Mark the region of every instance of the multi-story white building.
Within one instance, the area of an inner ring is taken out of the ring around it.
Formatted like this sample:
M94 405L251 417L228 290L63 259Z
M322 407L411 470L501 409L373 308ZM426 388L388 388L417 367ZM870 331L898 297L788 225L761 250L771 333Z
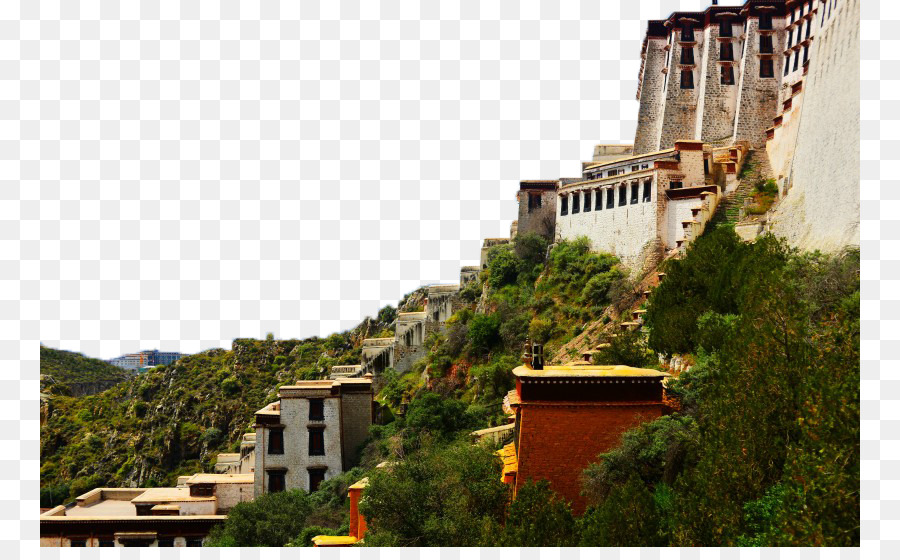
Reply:
M373 414L372 380L368 378L342 378L338 379L307 381L279 388L279 400L256 412L256 426L254 484L255 495L289 489L300 489L310 492L317 490L320 483L357 464L359 448L367 437Z

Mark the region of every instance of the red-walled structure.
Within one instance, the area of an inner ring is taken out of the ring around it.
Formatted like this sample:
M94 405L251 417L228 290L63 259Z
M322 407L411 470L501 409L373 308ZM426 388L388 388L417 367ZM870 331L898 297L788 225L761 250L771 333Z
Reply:
M616 447L625 431L661 416L666 408L663 399L663 381L669 374L660 371L619 366L549 366L537 371L526 365L515 368L516 389L510 392L503 407L515 416L515 441L499 452L504 462L503 480L513 486L515 494L528 480L546 479L556 493L571 503L575 514L583 513L587 504L581 494L581 474L588 464L597 461L597 455Z

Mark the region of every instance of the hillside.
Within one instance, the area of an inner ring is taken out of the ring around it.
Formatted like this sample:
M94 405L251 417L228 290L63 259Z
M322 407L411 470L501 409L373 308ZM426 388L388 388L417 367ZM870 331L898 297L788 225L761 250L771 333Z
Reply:
M327 376L332 365L359 363L361 340L387 328L394 317L395 309L386 306L376 319L367 319L353 330L323 338L300 340L268 340L235 339L231 350L213 349L186 357L168 366L160 366L98 394L77 398L58 394L42 403L41 449L42 506L60 503L97 486L155 486L173 484L177 476L210 469L217 453L233 448L252 423L254 412L275 399L278 386L297 381Z
M87 357L79 353L49 348L42 345L40 349L40 368L41 390L42 394L53 395L83 396L98 393L129 379L134 375L130 372L112 365L105 361Z

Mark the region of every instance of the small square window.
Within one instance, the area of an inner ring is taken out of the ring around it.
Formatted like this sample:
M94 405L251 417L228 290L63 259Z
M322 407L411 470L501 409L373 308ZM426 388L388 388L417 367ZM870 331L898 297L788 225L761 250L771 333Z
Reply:
M692 25L684 25L681 30L681 41L694 41L694 29Z
M324 421L324 399L320 398L309 399L309 420L320 421Z
M682 182L680 181L670 181L669 186L672 189L678 189L682 188Z
M726 19L719 22L719 37L733 37L733 27L730 19Z
M267 471L268 477L268 492L272 493L277 492L285 491L285 471L277 470L279 471Z
M721 42L720 45L720 54L719 59L725 61L733 61L733 46L731 42Z
M720 79L722 85L734 85L734 68L730 65L722 65L721 68L721 81Z
M321 456L325 455L324 434L324 428L308 428L309 444L309 456Z
M271 428L269 431L269 440L268 453L274 455L284 455L284 445L283 428Z
M318 490L321 484L325 480L326 468L313 468L309 470L309 491L310 493L314 492Z

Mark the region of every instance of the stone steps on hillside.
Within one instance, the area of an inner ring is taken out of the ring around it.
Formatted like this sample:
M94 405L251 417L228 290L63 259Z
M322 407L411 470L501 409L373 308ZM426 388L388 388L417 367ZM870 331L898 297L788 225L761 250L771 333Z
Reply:
M748 154L741 177L736 190L726 194L720 202L710 223L713 227L724 224L733 225L738 221L745 199L751 196L754 186L761 178L772 178L772 171L768 161L768 156L764 150L752 150Z

